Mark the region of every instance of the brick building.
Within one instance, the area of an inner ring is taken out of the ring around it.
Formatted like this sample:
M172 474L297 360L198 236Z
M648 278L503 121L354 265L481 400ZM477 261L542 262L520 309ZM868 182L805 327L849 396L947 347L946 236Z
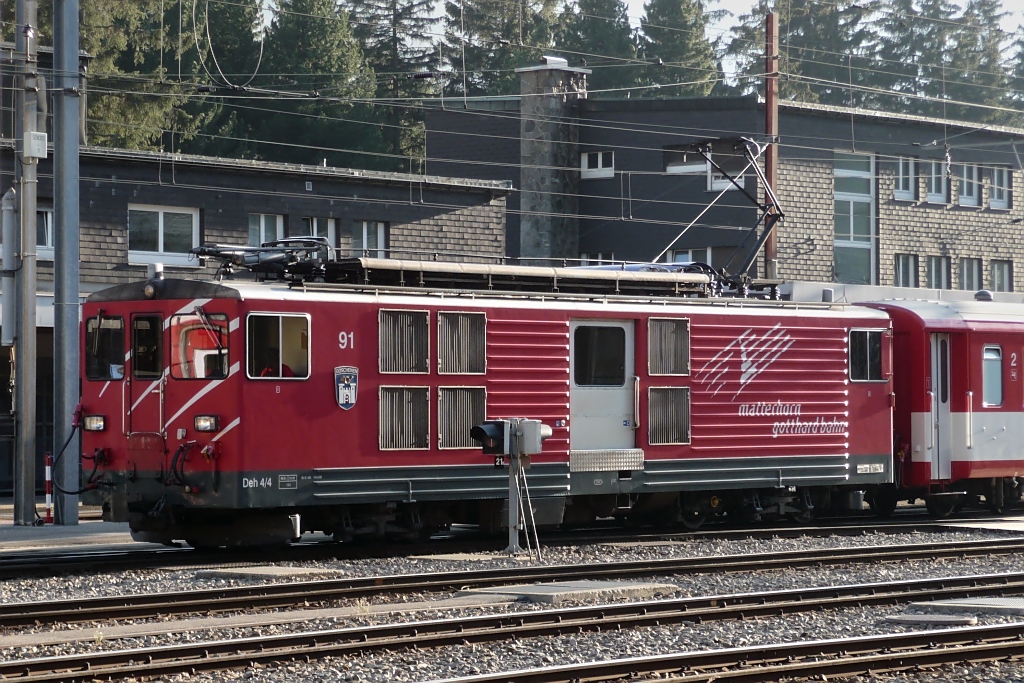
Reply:
M539 230L560 234L545 255L555 258L708 261L717 267L734 268L751 246L758 211L752 201L694 152L693 143L711 141L712 157L733 175L744 168L731 140L744 136L763 141L765 106L754 97L596 100L587 99L584 71L554 60L523 73L523 97L466 101L427 113L427 153L430 172L507 179L520 190L509 199L508 242L510 256L535 255L528 243ZM1024 136L1024 130L869 111L786 102L780 104L778 197L786 218L778 225L778 276L786 281L964 290L1024 291L1024 255L1021 163L1013 144ZM561 178L559 210L530 211L531 178L539 174ZM541 123L562 135L551 143L561 154L540 157L526 137ZM536 106L538 70L544 71L548 98L563 104L560 113L545 113ZM753 198L762 195L755 176L748 171L740 182ZM553 169L554 157L574 160Z

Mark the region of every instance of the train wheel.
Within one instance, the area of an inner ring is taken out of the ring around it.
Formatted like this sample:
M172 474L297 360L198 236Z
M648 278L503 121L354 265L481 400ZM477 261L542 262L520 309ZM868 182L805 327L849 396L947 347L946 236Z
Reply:
M1012 479L996 478L990 482L989 490L986 493L986 502L991 512L998 515L1002 515L1007 513L1012 508L1014 500L1014 484Z
M870 508L879 518L888 518L892 516L898 504L898 496L896 487L893 485L880 485L869 490L866 498Z
M717 500L712 502L711 497L705 494L685 494L681 494L680 507L680 520L685 527L690 530L696 530L702 527L711 515L713 505L717 505Z
M926 496L925 501L927 509L930 515L938 519L943 519L949 517L952 513L958 509L959 497L953 496L944 496L940 497Z
M705 509L688 511L684 510L681 519L683 525L690 530L698 530L704 525L708 518L708 513Z

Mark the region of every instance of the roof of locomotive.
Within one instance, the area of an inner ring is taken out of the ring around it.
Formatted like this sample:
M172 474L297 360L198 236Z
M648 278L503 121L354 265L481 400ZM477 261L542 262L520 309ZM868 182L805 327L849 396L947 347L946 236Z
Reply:
M586 294L576 293L461 290L413 287L338 285L315 283L296 284L280 281L226 280L218 282L167 279L156 281L158 288L152 299L182 301L229 299L249 302L272 301L305 303L365 303L370 300L392 306L451 305L457 301L468 305L501 308L535 308L540 304L553 309L599 310L627 314L643 306L647 310L674 310L678 307L713 308L723 314L783 315L787 317L822 316L862 321L888 321L888 315L882 311L846 303L794 302L749 298L680 296L621 294ZM94 293L88 298L88 302L146 301L144 286L151 281L141 281L113 287ZM645 273L642 275L665 275L665 273Z
M1020 303L972 300L968 301L942 300L884 300L873 302L864 302L864 305L889 311L898 310L903 311L915 317L927 327L976 327L988 324L1009 324L1024 325L1024 303Z

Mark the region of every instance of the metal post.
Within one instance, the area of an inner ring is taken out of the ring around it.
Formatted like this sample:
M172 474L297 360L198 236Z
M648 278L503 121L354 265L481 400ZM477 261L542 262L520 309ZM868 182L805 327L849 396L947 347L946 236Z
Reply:
M78 28L79 0L54 0L55 104L54 123L55 294L54 371L54 446L59 449L72 434L71 419L79 400L79 253L79 126L81 85L78 58L79 47ZM78 489L81 475L78 443L70 443L54 475L64 490L74 491ZM55 501L56 520L58 524L73 525L78 523L78 496L63 493L58 489Z
M520 497L518 475L520 468L520 451L518 434L519 426L519 419L512 419L509 431L509 484L508 517L507 516L509 545L505 552L514 555L520 553L522 549L519 544Z
M16 375L15 404L17 424L17 444L15 464L14 525L32 525L35 519L36 429L36 229L37 161L25 147L30 135L36 131L38 105L36 75L38 66L36 55L37 21L35 0L17 0L15 31L16 41L15 50L19 64L21 107L20 111L21 133L16 143L20 152L20 183L21 267L17 275L17 297L19 310L16 347Z
M778 78L779 74L778 29L777 15L770 12L767 16L766 31L765 119L765 133L768 144L765 155L765 175L770 187L765 189L765 204L770 206L769 211L774 212L775 208L770 195L777 185L778 151L777 137L778 133ZM765 276L769 279L777 279L777 232L773 229L765 243ZM766 220L766 230L772 223Z
M18 267L17 255L18 249L17 194L12 187L2 197L2 223L0 229L2 237L3 270L13 273ZM16 335L17 315L15 276L12 274L3 276L0 280L3 296L3 302L0 320L0 345L7 347L13 346Z

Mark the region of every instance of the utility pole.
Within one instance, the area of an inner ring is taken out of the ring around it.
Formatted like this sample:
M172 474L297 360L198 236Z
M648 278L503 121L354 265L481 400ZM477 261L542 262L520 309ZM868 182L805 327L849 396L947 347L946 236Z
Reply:
M54 126L55 290L54 373L54 447L59 448L72 437L71 420L79 401L79 260L80 248L79 225L79 124L81 87L78 55L79 51L78 20L79 0L54 0L54 85L55 99ZM54 473L55 478L65 491L77 491L80 484L80 463L78 443L69 443ZM55 518L57 524L72 525L78 524L78 495L62 493L58 488L55 499Z
M20 120L17 141L19 161L15 182L19 184L20 264L16 277L18 319L15 346L15 407L17 427L17 443L15 463L14 525L32 525L35 520L36 430L36 261L37 159L46 157L46 138L37 134L38 95L37 24L37 8L35 0L17 0L15 23L15 49L18 76L16 120Z
M765 154L765 175L769 186L773 191L777 184L778 152L778 87L779 65L777 15L773 12L767 15L766 28L765 108L765 133L768 144ZM773 228L765 244L765 275L767 279L777 279L777 233ZM774 204L766 187L764 201L769 208L768 213L775 213ZM766 216L765 225L766 229L774 223Z

